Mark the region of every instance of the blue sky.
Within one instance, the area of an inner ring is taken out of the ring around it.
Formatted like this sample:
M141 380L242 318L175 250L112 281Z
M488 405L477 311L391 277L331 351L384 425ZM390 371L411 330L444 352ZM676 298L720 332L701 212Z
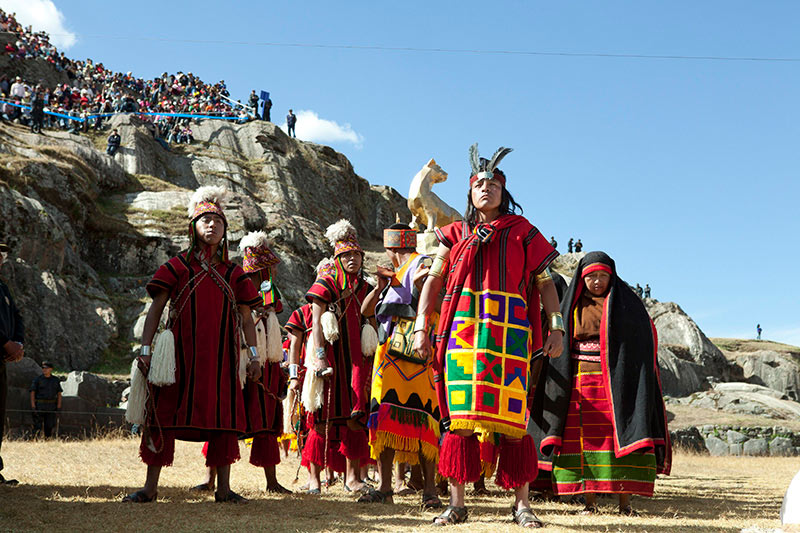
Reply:
M651 284L655 298L679 303L709 336L754 337L756 323L761 323L766 338L800 345L800 283L782 285L784 273L798 263L798 95L800 62L649 59L398 51L258 45L267 43L617 54L800 58L799 5L795 2L448 2L228 2L107 2L76 0L54 3L62 17L57 38L76 41L66 50L71 57L90 57L114 69L152 78L162 72L191 71L207 81L225 80L233 95L244 100L251 89L270 91L275 122L290 108L307 111L305 136L324 141L349 156L357 172L374 184L390 184L406 195L411 177L433 156L451 176L434 190L454 207L463 209L468 171L467 148L476 140L485 154L503 145L516 149L503 163L510 189L530 220L546 235L555 235L563 252L570 236L580 237L588 250L603 249L616 259L620 276L632 283ZM22 12L47 0L0 1L0 8ZM55 11L40 10L41 24L55 24Z

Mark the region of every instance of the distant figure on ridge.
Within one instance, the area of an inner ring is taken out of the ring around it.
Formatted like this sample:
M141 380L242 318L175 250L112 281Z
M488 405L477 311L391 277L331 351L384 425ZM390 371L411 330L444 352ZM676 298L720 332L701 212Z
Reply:
M263 102L263 120L266 121L271 122L271 113L272 101L268 96Z
M259 120L258 112L259 102L259 97L254 89L249 96L249 104L252 108L253 116L255 120Z
M757 324L757 340L761 340L762 329L760 325L761 324Z
M118 133L118 129L114 129L107 139L107 154L113 157L120 147L121 143L121 137Z
M581 252L583 246L580 239L578 239L574 246L574 250L577 254L577 252Z
M636 286L635 291L638 297L641 298L643 297L643 290L639 283L637 283Z
M554 248L552 249L557 249L557 242L554 237L555 236L551 236L550 243L550 245Z
M287 122L287 131L290 137L296 138L295 128L297 119L296 115L293 114L293 110L291 108L286 118Z
M645 287L644 290L644 297L649 299L651 296L651 289L648 283Z
M573 245L574 241L573 238L570 238L568 242L568 253L572 253L573 251Z

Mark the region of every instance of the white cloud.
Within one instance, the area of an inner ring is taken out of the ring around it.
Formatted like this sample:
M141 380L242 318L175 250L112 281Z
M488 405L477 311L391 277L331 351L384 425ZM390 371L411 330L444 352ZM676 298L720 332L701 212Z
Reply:
M76 34L66 29L64 22L65 18L62 12L57 8L52 0L3 0L2 9L7 13L15 13L17 21L24 26L32 26L34 31L46 31L50 36L50 42L60 49L69 49L77 40Z
M363 136L354 131L349 123L341 125L334 121L320 118L318 114L311 110L300 110L295 113L297 115L296 134L299 139L319 143L331 143L340 142L351 143L359 149L362 145L364 140ZM287 125L285 121L279 126L285 133L287 130Z

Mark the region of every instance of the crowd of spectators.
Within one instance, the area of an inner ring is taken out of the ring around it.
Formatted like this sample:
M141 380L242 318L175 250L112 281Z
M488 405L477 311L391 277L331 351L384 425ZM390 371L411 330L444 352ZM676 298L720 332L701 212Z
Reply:
M246 108L231 104L224 80L214 84L207 84L191 73L164 74L154 79L137 78L130 72L125 73L115 72L92 60L71 60L50 43L48 34L44 32L33 32L31 26L24 28L17 22L14 14L7 14L0 8L0 31L13 33L16 41L6 44L4 53L16 61L40 58L53 65L58 71L66 73L69 82L53 86L35 85L19 78L11 79L0 73L0 97L4 101L0 113L2 119L15 121L36 128L30 110L14 106L9 103L31 107L38 96L45 110L67 116L86 118L86 122L77 122L62 117L44 116L43 127L56 127L76 133L93 128L101 130L104 118L92 116L119 112L142 113L174 113L237 117L240 123L252 118ZM153 131L169 142L191 142L192 138L189 119L155 115L142 117L153 123Z

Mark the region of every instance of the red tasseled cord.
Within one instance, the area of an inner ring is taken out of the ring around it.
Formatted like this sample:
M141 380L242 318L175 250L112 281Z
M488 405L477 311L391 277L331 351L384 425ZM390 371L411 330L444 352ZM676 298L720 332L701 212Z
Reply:
M502 439L500 445L499 458L496 479L496 484L505 489L513 489L535 480L538 473L538 462L533 441L530 435L526 435L521 439Z
M494 443L486 441L480 441L480 458L482 465L482 472L488 472L490 473L494 471L494 467L498 457L499 449Z
M447 433L442 442L440 452L439 471L442 476L461 484L475 482L480 478L481 472L480 445L476 434L466 437L460 436L453 433Z

